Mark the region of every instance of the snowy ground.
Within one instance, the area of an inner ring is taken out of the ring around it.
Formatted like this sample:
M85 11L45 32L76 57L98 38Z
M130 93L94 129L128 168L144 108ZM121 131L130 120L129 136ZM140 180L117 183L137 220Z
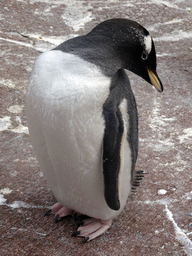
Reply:
M157 0L141 1L133 0L127 1L113 0L103 1L97 0L89 1L61 0L1 0L0 5L1 12L0 17L1 72L0 81L0 182L0 255L119 255L192 255L192 176L191 172L192 154L192 89L191 85L192 77L192 0ZM57 224L54 223L52 217L43 217L43 213L56 201L48 186L39 168L29 139L24 104L26 85L35 59L41 52L54 47L65 40L86 33L103 20L116 17L127 18L135 20L146 27L154 39L158 56L158 74L164 85L164 92L160 94L144 81L129 72L132 86L136 97L139 115L140 143L138 160L136 169L142 169L147 173L136 194L131 198L122 214L114 221L110 230L104 235L87 244L81 244L81 239L71 237L70 234L75 230L75 226L68 217Z

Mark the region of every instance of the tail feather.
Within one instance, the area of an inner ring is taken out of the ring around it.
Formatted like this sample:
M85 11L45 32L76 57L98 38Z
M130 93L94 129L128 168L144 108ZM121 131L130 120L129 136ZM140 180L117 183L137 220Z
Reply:
M132 180L132 185L131 190L134 194L135 193L137 188L140 184L141 181L146 173L142 170L138 170L140 171L135 171L135 172L134 176Z

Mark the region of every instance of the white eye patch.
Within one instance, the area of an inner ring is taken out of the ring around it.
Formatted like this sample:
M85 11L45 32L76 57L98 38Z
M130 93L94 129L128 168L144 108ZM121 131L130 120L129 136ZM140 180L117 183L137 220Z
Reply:
M152 39L150 35L148 35L144 37L144 41L145 51L149 54L151 52L152 46Z

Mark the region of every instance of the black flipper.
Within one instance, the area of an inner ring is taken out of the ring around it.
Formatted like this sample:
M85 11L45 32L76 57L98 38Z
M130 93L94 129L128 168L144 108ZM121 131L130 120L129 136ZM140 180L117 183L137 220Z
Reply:
M104 108L103 112L105 119L106 126L105 131L103 143L103 171L104 175L105 193L105 198L108 205L111 209L116 210L120 209L119 195L118 188L118 178L120 167L120 152L121 142L123 134L124 129L123 122L120 110L115 106L111 106L111 104L106 104Z
M123 69L119 69L113 78L111 84L110 93L106 101L103 106L103 114L105 122L105 129L103 143L103 164L104 186L104 193L106 202L109 207L114 210L120 210L119 189L119 180L118 180L121 164L121 145L126 123L124 123L122 115L119 106L125 98L127 102L127 113L129 120L129 125L127 133L125 136L130 146L131 151L132 165L131 170L126 170L131 173L131 178L133 180L135 163L137 158L138 144L138 128L137 109L135 99L133 93L131 89L129 80L126 73Z

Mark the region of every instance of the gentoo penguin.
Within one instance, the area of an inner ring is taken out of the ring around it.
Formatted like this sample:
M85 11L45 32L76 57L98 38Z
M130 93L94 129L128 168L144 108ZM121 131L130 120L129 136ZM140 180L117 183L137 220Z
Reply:
M111 19L103 22L98 25L88 34L71 39L40 55L36 61L30 78L26 96L26 112L30 136L38 162L58 202L47 212L54 214L57 222L61 217L75 213L91 217L84 220L78 228L72 235L84 237L83 242L91 240L105 232L112 225L112 220L120 214L126 203L136 176L134 170L138 152L138 122L136 102L125 69L129 70L141 77L154 86L159 92L163 91L163 86L156 72L156 54L153 40L146 29L134 21L123 19Z

